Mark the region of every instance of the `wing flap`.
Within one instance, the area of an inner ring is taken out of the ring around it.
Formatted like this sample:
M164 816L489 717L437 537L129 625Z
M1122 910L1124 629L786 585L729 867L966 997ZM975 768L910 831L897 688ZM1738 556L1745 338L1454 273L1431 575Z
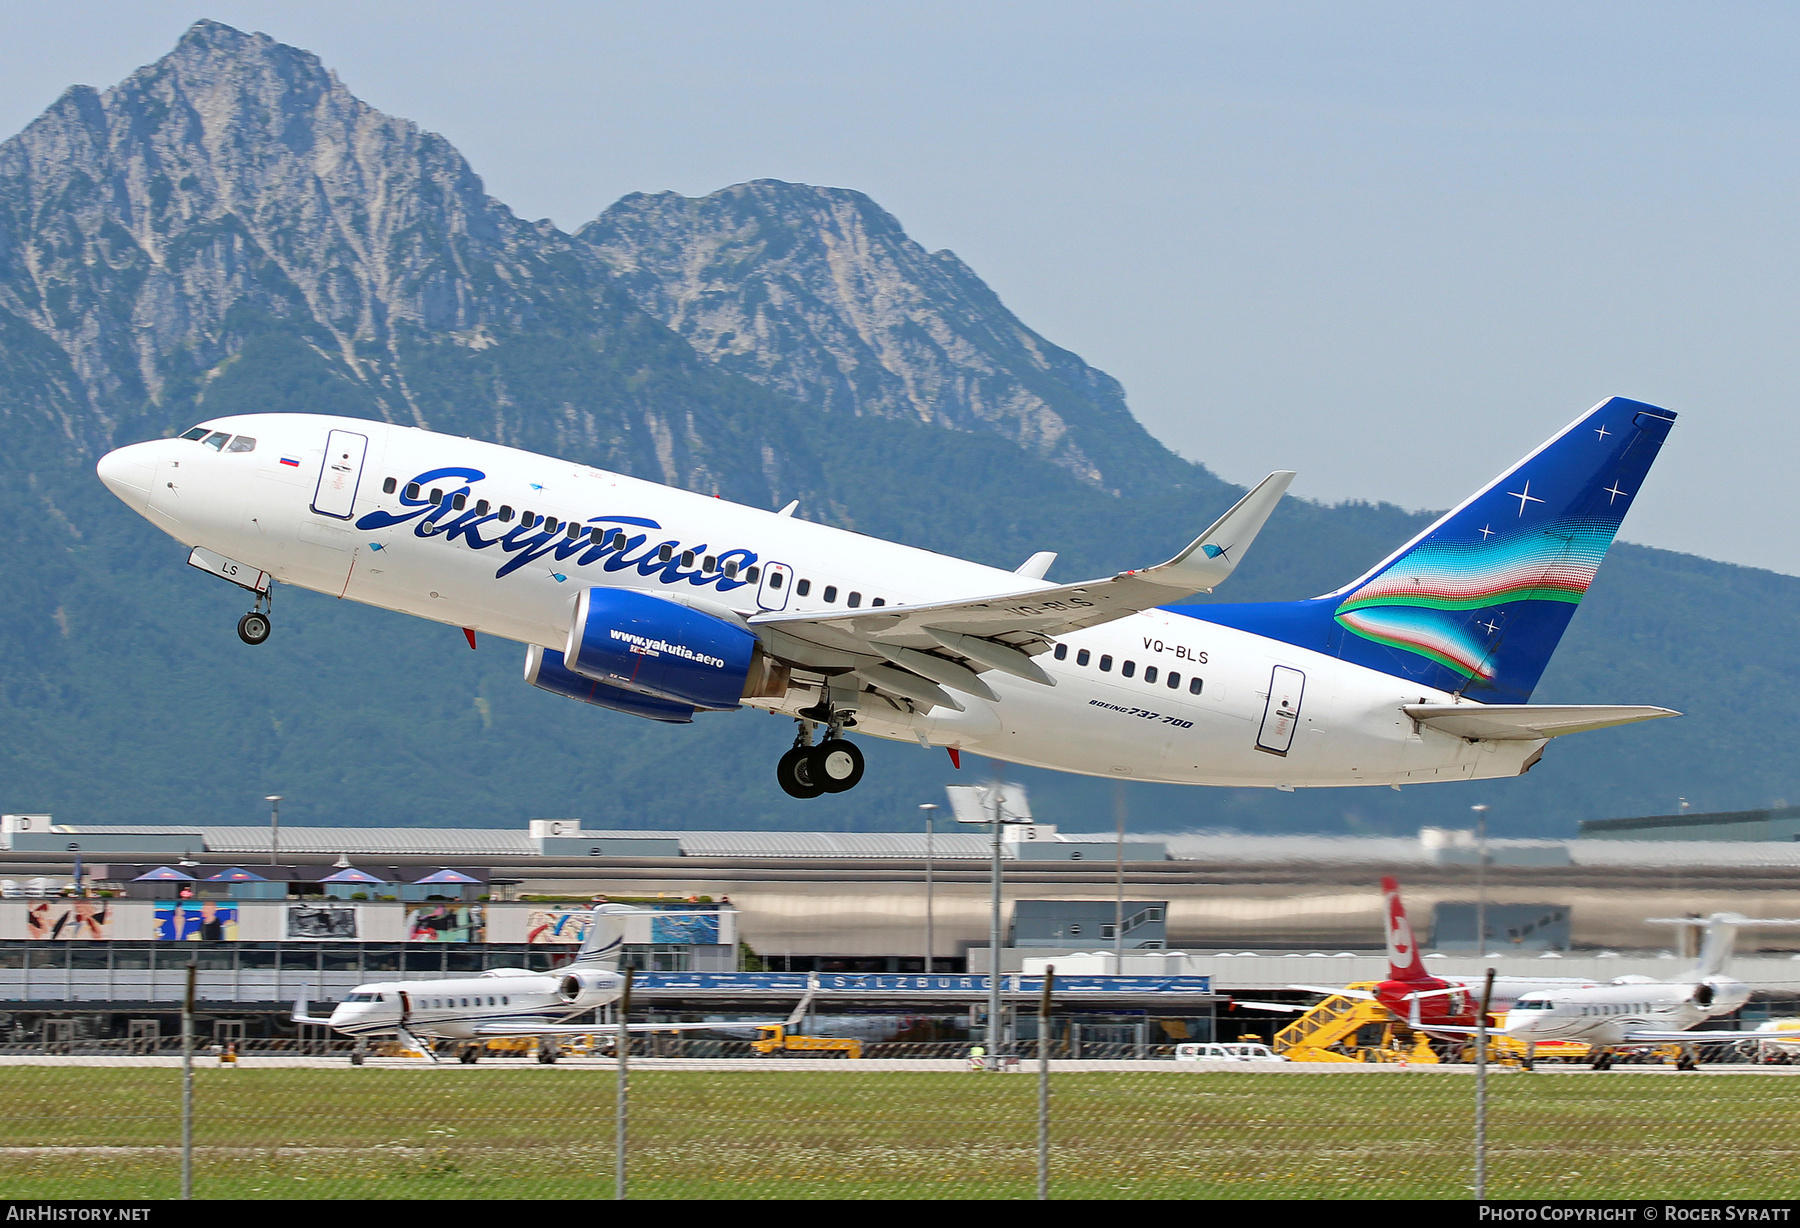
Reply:
M1540 740L1637 722L1682 715L1674 710L1651 706L1607 705L1492 705L1475 703L1407 705L1403 710L1419 724L1457 737L1493 741Z

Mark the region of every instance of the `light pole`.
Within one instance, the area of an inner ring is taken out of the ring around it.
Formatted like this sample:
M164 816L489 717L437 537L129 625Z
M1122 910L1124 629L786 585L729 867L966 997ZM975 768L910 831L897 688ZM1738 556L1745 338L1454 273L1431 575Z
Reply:
M264 798L271 804L271 831L272 839L270 861L271 866L278 864L279 850L279 803L284 798L280 795L269 795Z
M1005 824L1028 824L1031 820L1023 786L997 783L987 786L951 786L947 788L954 817L959 823L992 824L990 947L987 1038L988 1069L1000 1069L996 1058L1003 1039L1001 1008L1001 929L1003 866L1003 832Z
M933 972L935 947L934 936L934 827L935 813L940 809L935 803L920 804L919 809L924 813L927 829L926 862L925 954L923 971L928 975Z
M1114 784L1114 809L1116 829L1115 868L1114 975L1123 975L1124 928L1123 924L1124 868L1124 843L1126 820L1126 802L1125 783L1117 780Z
M1478 804L1471 807L1477 817L1476 842L1477 846L1478 894L1476 917L1476 955L1485 959L1486 932L1485 923L1486 902L1485 887L1485 871L1488 858L1485 821L1488 808L1487 804Z

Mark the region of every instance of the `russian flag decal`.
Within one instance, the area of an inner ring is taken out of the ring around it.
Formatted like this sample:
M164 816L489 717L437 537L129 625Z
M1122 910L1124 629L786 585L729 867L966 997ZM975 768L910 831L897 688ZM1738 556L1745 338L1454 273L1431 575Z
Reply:
M300 461L296 458L280 457L280 464L293 467L299 467Z

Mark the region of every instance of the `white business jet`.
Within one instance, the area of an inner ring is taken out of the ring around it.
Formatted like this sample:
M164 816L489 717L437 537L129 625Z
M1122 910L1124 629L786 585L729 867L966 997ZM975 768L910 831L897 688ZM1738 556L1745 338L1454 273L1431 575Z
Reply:
M528 683L588 703L670 723L747 705L794 717L797 737L776 768L779 785L797 798L847 790L862 778L863 757L847 730L1076 773L1135 780L1284 789L1482 779L1519 775L1536 763L1550 737L1677 714L1663 708L1526 705L1675 418L1656 407L1616 397L1597 406L1358 579L1326 596L1288 603L1179 605L1230 576L1293 477L1275 472L1168 562L1077 584L1048 583L1048 551L1009 572L793 518L793 503L774 513L512 448L369 420L290 414L219 417L173 438L121 447L100 459L97 473L114 494L192 550L188 561L257 594L238 631L252 645L269 638L268 596L275 580L399 611L525 643Z
M1696 965L1687 975L1666 982L1640 976L1622 976L1609 985L1523 994L1504 1018L1505 1033L1529 1044L1550 1040L1584 1042L1592 1047L1594 1070L1610 1068L1616 1048L1677 1043L1683 1047L1677 1068L1696 1069L1696 1043L1768 1039L1767 1031L1691 1031L1702 1023L1738 1010L1749 999L1749 986L1723 973L1740 926L1796 926L1800 921L1784 919L1752 919L1729 913L1717 913L1705 918L1654 919L1649 923L1704 927L1704 939Z
M369 983L358 986L339 1003L329 1018L310 1017L306 998L297 1002L291 1017L294 1023L323 1025L356 1038L392 1037L436 1062L432 1040L463 1041L458 1057L466 1064L476 1062L483 1041L512 1037L539 1038L538 1061L548 1064L556 1061L556 1037L616 1033L616 1025L565 1022L573 1017L619 1001L625 979L619 968L627 918L642 912L624 905L602 905L592 911L590 926L574 962L550 974L503 967L470 977ZM631 1024L628 1031L733 1030L783 1022L777 1019L738 1022ZM656 917L691 915L657 910ZM361 1048L351 1059L361 1065Z

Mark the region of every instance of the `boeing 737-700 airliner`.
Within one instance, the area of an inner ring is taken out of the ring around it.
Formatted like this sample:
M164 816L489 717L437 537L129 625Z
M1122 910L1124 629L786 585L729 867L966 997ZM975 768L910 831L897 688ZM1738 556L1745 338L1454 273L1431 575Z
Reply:
M864 760L849 731L1066 771L1133 780L1287 789L1513 777L1531 768L1552 736L1675 714L1660 707L1531 706L1526 703L1673 423L1673 413L1618 397L1597 406L1359 578L1325 596L1287 603L1181 605L1229 577L1293 477L1273 473L1170 561L1074 585L1047 582L1048 552L1008 572L794 518L793 505L770 512L516 449L376 421L289 413L219 417L173 438L123 446L100 459L97 473L114 494L191 550L189 561L257 594L238 635L252 645L269 637L268 592L279 581L525 644L528 683L588 703L670 723L748 705L794 717L796 742L777 764L779 785L797 798L847 790L861 779Z

